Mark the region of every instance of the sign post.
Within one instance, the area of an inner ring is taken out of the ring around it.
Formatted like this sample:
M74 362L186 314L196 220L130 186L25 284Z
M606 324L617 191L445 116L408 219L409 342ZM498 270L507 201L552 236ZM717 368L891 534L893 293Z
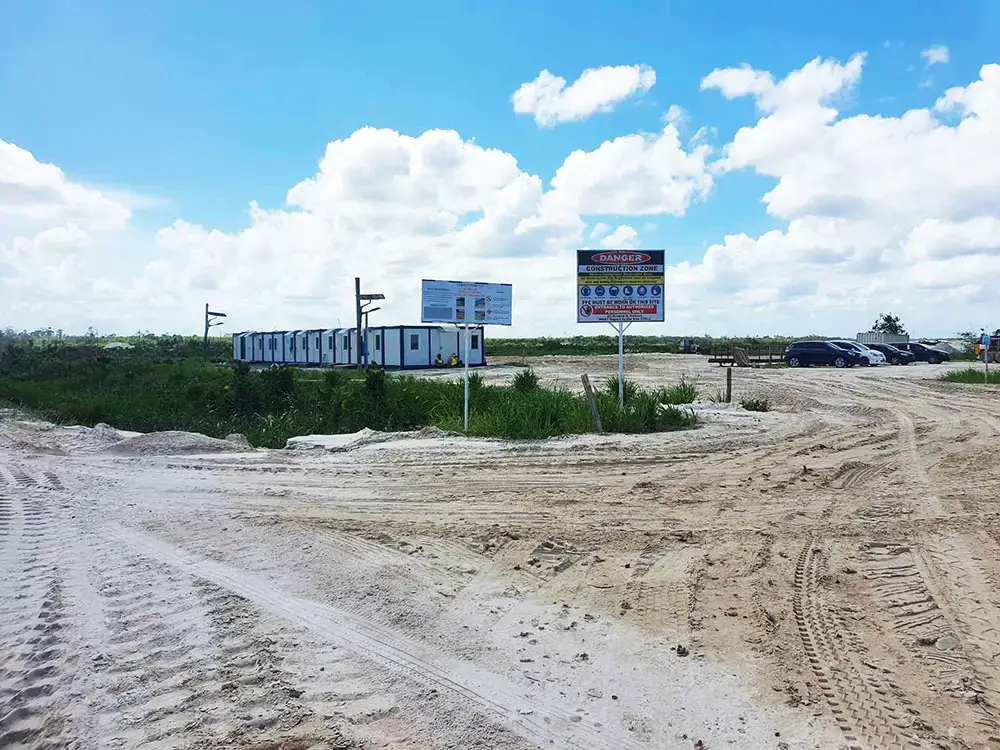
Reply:
M619 359L619 402L624 406L624 334L633 322L663 322L665 318L664 310L665 250L577 250L577 303L578 323L610 323L617 330Z
M981 349L983 353L984 367L984 382L988 385L989 357L990 348L992 343L991 336L983 330L980 341Z
M464 426L466 431L468 430L469 420L469 401L470 389L469 370L470 348L470 336L468 323L464 327L465 340L464 365Z
M512 326L512 286L508 284L435 280L423 279L422 283L421 306L421 320L425 323L444 323L453 324L464 333L464 378L465 384L464 425L467 432L469 424L469 394L470 323L482 326L488 324Z

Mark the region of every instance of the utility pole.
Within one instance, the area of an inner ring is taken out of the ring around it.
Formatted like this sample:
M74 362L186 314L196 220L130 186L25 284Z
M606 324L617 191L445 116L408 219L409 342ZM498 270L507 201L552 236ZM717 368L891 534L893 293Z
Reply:
M221 320L216 320L216 318L223 318L227 317L225 313L210 311L209 303L205 303L205 320L203 346L203 350L206 357L208 352L208 337L210 328L216 326L221 325L225 322Z
M355 284L356 308L356 333L357 370L363 369L362 358L362 317L361 294L361 282L360 277L355 277Z
M385 299L384 294L373 293L361 294L361 281L359 277L355 277L356 314L357 336L356 340L357 346L357 365L358 369L363 369L364 365L362 358L363 350L363 314L365 317L364 323L367 324L367 313L381 308L374 308L367 310L365 308L370 306L372 302Z

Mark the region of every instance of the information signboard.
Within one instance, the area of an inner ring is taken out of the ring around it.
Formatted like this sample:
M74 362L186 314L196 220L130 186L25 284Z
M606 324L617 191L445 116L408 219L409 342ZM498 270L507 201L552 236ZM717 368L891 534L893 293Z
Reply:
M421 310L423 323L445 323L461 325L512 325L512 285L508 284L469 282L423 279L422 283Z
M578 323L664 322L665 318L664 301L665 250L577 250Z

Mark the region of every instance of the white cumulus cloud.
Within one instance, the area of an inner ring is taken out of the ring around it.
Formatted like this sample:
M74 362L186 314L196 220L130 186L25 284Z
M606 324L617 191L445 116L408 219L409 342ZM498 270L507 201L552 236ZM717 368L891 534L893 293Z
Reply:
M645 94L656 82L655 69L645 65L622 65L586 69L578 79L568 86L566 80L543 69L533 81L523 83L511 97L515 113L532 115L539 126L551 127L559 123L583 120L598 112L609 112L618 104L631 97Z
M606 248L623 249L631 249L637 247L640 242L638 232L630 226L626 225L619 225L616 229L601 240L601 245Z
M928 66L936 64L944 64L949 62L950 58L949 47L942 45L935 45L921 51L921 56L925 59Z
M846 63L813 61L779 82L763 72L757 78L772 81L769 86L721 86L726 74L716 71L706 88L720 88L724 95L754 95L762 113L756 124L741 128L723 150L723 170L748 169L774 180L774 186L762 197L769 213L789 224L756 237L738 233L710 246L701 261L671 267L668 286L678 315L733 321L766 321L766 330L850 333L868 324L880 310L891 307L916 331L945 335L973 320L990 320L994 284L990 280L1000 265L1000 243L995 239L1000 219L1000 164L990 157L1000 140L1000 65L984 65L976 82L949 90L931 110L913 109L895 118L864 114L842 117L835 102L861 79L859 56Z

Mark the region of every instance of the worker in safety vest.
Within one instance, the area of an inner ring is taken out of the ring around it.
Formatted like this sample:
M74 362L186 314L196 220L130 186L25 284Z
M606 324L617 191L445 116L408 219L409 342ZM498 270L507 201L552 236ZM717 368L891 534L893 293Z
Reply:
M456 367L459 361L456 353L452 353L449 358L449 367Z
M439 351L436 356L435 363L435 365L439 367L444 365L442 354L440 350Z

